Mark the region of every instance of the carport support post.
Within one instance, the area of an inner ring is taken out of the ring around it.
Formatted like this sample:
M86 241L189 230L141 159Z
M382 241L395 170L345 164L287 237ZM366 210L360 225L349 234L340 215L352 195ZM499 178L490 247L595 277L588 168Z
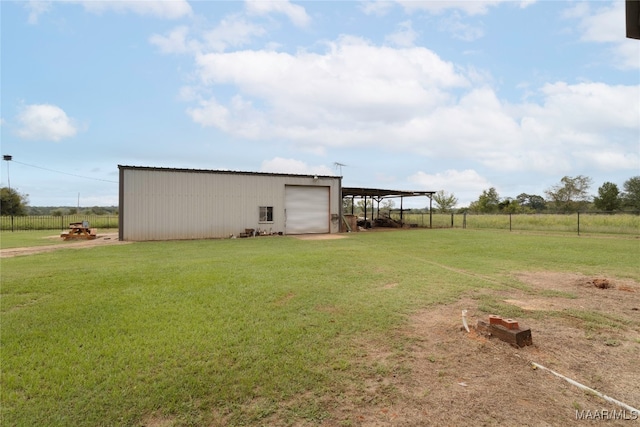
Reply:
M373 222L375 212L375 208L373 204L374 199L372 195L370 198L371 204L371 212L370 221Z
M401 196L400 199L401 199L400 214L400 219L402 225L403 223L403 196Z
M367 197L365 194L364 199L364 222L365 228L366 230L367 213Z
M430 201L429 205L430 223L430 230L432 227L432 195L427 196L429 197Z

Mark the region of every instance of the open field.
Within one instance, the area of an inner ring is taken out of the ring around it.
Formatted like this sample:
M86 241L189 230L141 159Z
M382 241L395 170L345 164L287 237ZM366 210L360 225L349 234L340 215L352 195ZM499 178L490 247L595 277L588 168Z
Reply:
M430 219L429 213L405 213L402 220L408 224L415 224L420 227L429 227L430 221L433 228L451 228L453 222L453 227L473 229L495 229L519 231L532 231L579 234L606 234L640 236L640 214L636 213L589 213L557 214L453 214L433 214ZM394 214L394 219L399 219L399 214Z
M443 229L350 233L339 239L300 239L287 236L226 240L133 243L125 245L96 245L79 250L60 250L1 259L2 425L93 426L138 426L315 425L338 426L428 425L586 425L589 421L576 421L576 411L614 410L618 407L531 366L535 361L636 408L640 407L638 356L640 349L640 239L627 238L532 235L495 231ZM467 308L470 324L491 314L513 317L532 328L534 346L516 349L498 340L461 330L461 310ZM595 277L611 284L606 290L593 286ZM612 420L606 425L630 425L628 420Z

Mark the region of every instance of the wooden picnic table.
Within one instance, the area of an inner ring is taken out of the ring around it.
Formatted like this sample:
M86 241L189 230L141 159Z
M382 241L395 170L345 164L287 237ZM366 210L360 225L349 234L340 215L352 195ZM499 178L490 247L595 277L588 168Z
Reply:
M70 223L69 227L69 231L61 233L61 237L65 240L74 239L85 239L89 240L96 239L97 235L97 229L89 228L89 223L85 221L82 222Z

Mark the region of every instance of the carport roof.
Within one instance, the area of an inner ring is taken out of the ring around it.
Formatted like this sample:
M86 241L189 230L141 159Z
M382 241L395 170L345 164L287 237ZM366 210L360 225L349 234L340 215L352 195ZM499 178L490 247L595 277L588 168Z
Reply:
M342 187L342 197L370 197L379 199L404 197L419 196L433 197L431 196L437 192L434 191L412 191L394 190L370 188L348 187Z

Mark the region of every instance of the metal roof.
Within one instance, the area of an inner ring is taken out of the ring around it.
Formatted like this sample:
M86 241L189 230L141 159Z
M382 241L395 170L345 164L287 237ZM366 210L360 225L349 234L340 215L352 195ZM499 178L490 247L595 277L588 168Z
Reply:
M183 172L206 173L225 174L246 175L269 176L281 176L304 177L332 178L334 179L343 177L338 176L334 176L310 174L275 173L267 172L254 172L244 171L222 170L212 170L200 169L180 168L158 167L138 166L118 165L119 170L120 169L145 170L167 172Z
M347 197L351 196L356 197L371 197L380 199L387 198L409 197L416 196L425 196L430 197L437 192L433 191L409 191L399 190L379 189L371 188L349 187L342 187L342 193L343 197Z

